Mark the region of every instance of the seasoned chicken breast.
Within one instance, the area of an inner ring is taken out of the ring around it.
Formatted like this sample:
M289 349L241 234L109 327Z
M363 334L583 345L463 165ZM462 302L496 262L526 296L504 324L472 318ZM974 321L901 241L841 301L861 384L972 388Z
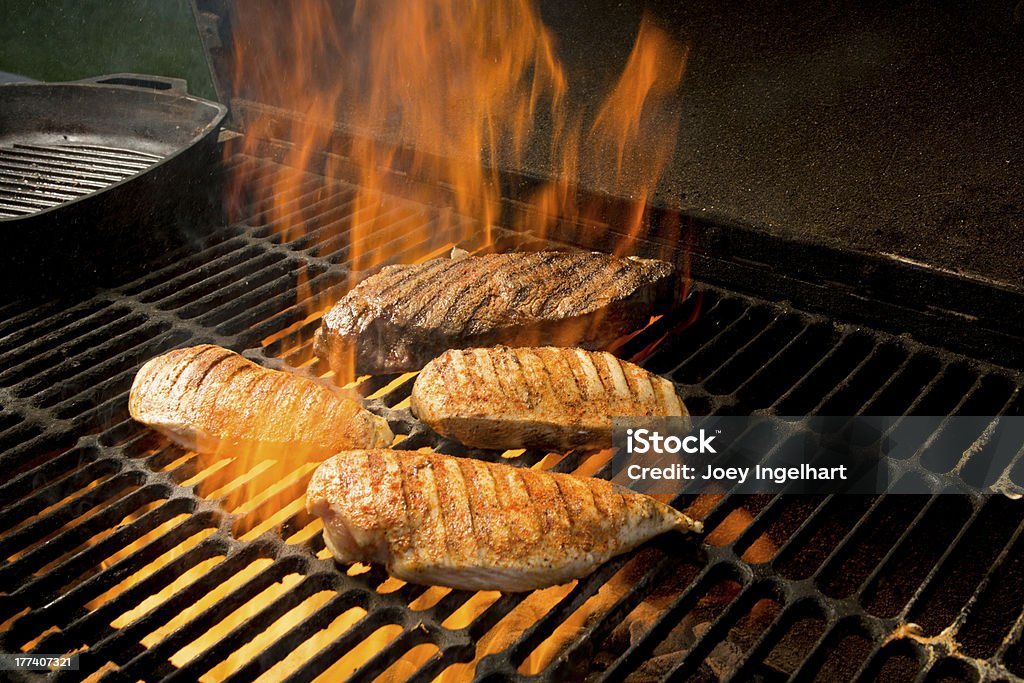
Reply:
M411 408L414 415L439 433L455 439L468 446L494 449L527 448L558 449L611 447L613 416L689 416L672 382L607 353L573 348L495 348L450 350L429 363L419 374L412 389Z
M373 374L417 370L447 349L489 346L497 344L573 346L599 348L647 323L651 315L666 311L678 300L679 276L667 261L582 252L531 252L440 258L420 264L389 266L358 284L325 315L315 338L315 352L336 370L349 368L353 363L358 373Z
M307 491L307 509L323 519L325 543L338 562L382 562L393 576L413 583L446 586L468 590L525 591L563 583L587 575L609 559L669 530L701 532L701 524L648 496L634 493L604 480L520 468L443 455L385 450L346 451L326 461L315 471Z
M385 420L365 410L353 400L341 397L319 383L296 375L264 368L227 349L207 344L171 351L148 361L137 373L130 392L129 409L133 418L161 432L183 447L201 452L214 453L223 448L246 449L248 453L275 455L286 453L302 459L322 459L343 449L391 445L393 435Z

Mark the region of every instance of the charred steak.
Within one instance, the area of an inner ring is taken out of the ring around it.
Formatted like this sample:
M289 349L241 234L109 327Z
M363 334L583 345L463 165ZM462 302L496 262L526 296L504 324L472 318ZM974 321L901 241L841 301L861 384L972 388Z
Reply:
M603 448L612 446L612 416L684 416L689 415L672 382L605 352L593 352L575 348L497 348L449 350L429 363L419 374L412 389L411 408L414 415L440 433L469 446L494 449L535 448L563 450L573 448Z
M598 479L520 468L445 455L383 450L344 452L322 464L314 473L307 492L307 509L323 519L325 543L338 562L382 562L393 576L413 583L446 586L467 590L525 591L558 584L587 575L604 562L668 530L701 531L701 524L659 501Z
M665 261L582 252L526 252L437 259L418 265L389 265L354 288L325 315L315 340L315 352L337 371L353 367L360 375L417 370L447 349L490 346L496 344L571 346L599 348L647 323L651 315L669 309L678 294L678 280L672 265Z
M385 420L367 411L354 401L337 395L328 388L314 381L296 375L264 368L227 349L207 344L171 351L150 360L137 373L130 391L129 410L133 418L161 432L183 447L201 452L293 457L297 462L325 458L345 448L389 446L394 437Z

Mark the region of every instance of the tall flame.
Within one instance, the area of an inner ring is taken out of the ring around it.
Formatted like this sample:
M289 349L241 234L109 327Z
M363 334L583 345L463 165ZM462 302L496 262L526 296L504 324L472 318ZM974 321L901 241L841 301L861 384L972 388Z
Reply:
M254 151L262 138L283 138L292 143L280 169L257 187L237 187L237 194L255 194L259 204L270 207L266 216L286 240L297 236L302 218L281 210L298 195L309 170L324 174L326 191L342 176L359 186L352 214L349 261L358 273L387 259L375 230L378 216L390 208L381 202L381 193L389 191L436 206L447 206L471 222L460 222L450 212L424 218L437 223L399 235L404 245L429 251L437 234L454 241L482 234L486 239L499 214L500 191L497 174L499 158L520 162L535 118L542 108L560 120L567 82L555 55L552 39L529 0L397 2L356 2L345 16L326 0L302 0L281 8L239 6L236 34L249 37L239 44L235 57L235 80L246 99L277 104L301 115L292 119L270 109L246 120L248 153ZM321 167L323 152L336 152L343 161L338 168ZM331 136L338 120L354 135L346 141ZM401 184L407 176L427 181L422 185Z
M267 140L287 140L279 155L281 165L254 183L248 170L240 165L235 196L254 199L261 219L286 241L305 240L314 256L343 243L352 281L388 260L418 261L459 243L486 250L492 240L492 227L504 222L542 237L553 224L581 220L607 222L606 208L594 202L580 207L576 191L581 182L627 201L628 210L612 216L612 230L625 236L612 245L618 254L629 254L646 218L646 207L675 148L679 117L670 109L682 80L688 53L644 14L633 48L621 74L593 115L574 100L552 36L531 0L428 0L416 3L356 0L344 11L328 0L304 0L283 4L237 5L235 36L246 36L236 44L234 81L247 133L243 153L256 155ZM534 210L503 216L500 167L522 168L528 154L552 169L551 178L536 189L529 203ZM339 220L313 220L337 207Z
M493 227L504 224L543 237L555 224L610 223L605 206L579 200L577 186L597 179L607 192L625 200L624 208L610 217L614 252L629 254L648 217L646 208L674 151L679 125L669 109L683 78L687 53L645 16L623 72L591 117L572 105L571 86L559 61L554 39L531 0L424 0L420 2L355 0L346 6L327 0L297 0L293 2L236 3L234 35L241 37L235 55L235 115L242 116L246 135L232 152L236 215L309 257L310 268L293 274L301 313L263 342L280 354L295 353L287 362L311 369L307 328L334 302L319 289L324 269L346 268L350 285L383 262L420 262L459 245L476 250L492 249ZM276 525L299 524L284 540L302 544L321 532L320 520L306 516L300 500L314 463L296 462L290 453L231 452L181 458L196 474L184 483L236 515L231 533L247 541ZM260 635L224 659L205 679L216 680L238 669L293 626L336 604L332 592L314 592ZM179 648L170 659L179 667L218 647L219 640L303 579L290 573L224 619L205 636ZM555 172L528 197L532 210L504 216L499 166L519 167L540 146ZM529 608L562 599L569 586L538 593L479 643L478 657L504 646L536 620ZM265 676L266 681L283 676L352 627L366 611L340 608L329 625ZM142 641L149 648L266 567L261 559ZM184 572L174 584L113 621L119 628L140 618L223 561L218 555ZM375 632L323 673L328 680L349 674L397 636L390 625ZM213 529L199 532L96 600L99 606L204 542ZM445 627L464 628L498 599L498 594L480 593L452 615ZM415 649L382 678L397 680L433 656L437 648ZM530 671L543 668L559 648L553 648L525 665ZM337 372L335 384L355 381L351 367ZM244 160L271 156L278 162L268 169ZM441 677L457 681L466 668L458 665ZM110 565L131 556L132 546L107 560ZM166 533L177 517L138 543ZM539 118L547 122L544 140L535 131Z
M598 112L587 138L593 166L599 171L605 159L614 159L615 173L610 190L613 195L632 199L634 212L626 228L629 239L623 240L618 245L621 250L627 250L638 235L643 223L643 213L675 148L679 124L678 117L670 114L670 104L681 83L688 55L687 50L677 45L645 16L641 23L636 42L621 76Z
M389 122L398 145L414 149L410 174L452 187L452 208L475 221L486 236L497 217L500 195L497 171L500 158L520 159L531 124L541 107L559 109L565 93L565 78L554 54L551 37L528 0L505 0L483 3L468 0L445 2L357 3L352 22L355 30L380 37L371 44L364 74L355 83L361 98L349 117L361 128L373 130L379 120ZM391 170L396 148L362 138L355 141L352 157L358 161L361 185L377 188L382 184L379 168Z

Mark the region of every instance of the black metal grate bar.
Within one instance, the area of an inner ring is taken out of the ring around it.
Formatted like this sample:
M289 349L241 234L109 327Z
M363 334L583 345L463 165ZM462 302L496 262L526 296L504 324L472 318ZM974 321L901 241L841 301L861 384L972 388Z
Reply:
M315 521L299 505L307 478L281 462L247 474L257 491L276 486L278 495L250 503L241 473L185 452L128 419L125 395L136 368L149 357L177 346L214 341L267 364L315 376L328 374L310 348L320 313L349 286L354 226L374 242L366 263L405 262L459 243L469 223L438 222L436 210L388 195L370 212L353 184L307 175L282 205L238 207L242 216L160 270L74 303L0 304L0 443L12 475L0 488L8 503L0 516L0 621L0 648L11 651L55 652L86 648L86 671L57 675L58 681L93 674L104 680L194 680L248 652L227 674L229 680L250 680L287 660L286 681L308 681L324 675L381 629L389 629L385 645L352 661L349 673L363 679L382 675L419 648L412 680L431 680L455 665L471 663L478 677L509 680L577 677L617 681L666 656L671 675L690 675L733 651L726 678L783 678L819 672L840 652L862 676L911 671L910 679L951 672L981 675L995 666L1021 667L1021 604L1006 612L995 635L980 630L970 614L990 612L1016 574L1023 515L1014 504L933 496L917 503L890 494L852 502L840 497L677 497L675 505L701 511L708 531L704 547L664 537L582 579L513 629L505 648L485 654L477 651L483 638L529 608L530 595L506 595L488 602L476 594L449 590L427 607L413 607L433 593L389 579L380 568L346 574L330 561ZM718 414L759 410L780 414L1019 414L1021 373L861 326L849 326L781 304L699 284L686 304L627 343L623 350L645 348L701 307L691 326L662 340L643 364L675 380L694 411ZM465 448L414 422L406 406L413 379L395 375L368 379L354 386L403 439L397 445L496 460L501 455ZM154 161L125 159L113 150L25 150L5 164L72 162L95 171ZM531 451L509 455L503 462L608 475L608 456L574 452L557 457ZM894 468L899 476L934 476L938 486L972 474L970 460L948 460L923 451ZM258 561L268 565L194 613L181 610ZM968 647L953 652L906 629L916 619L931 636L952 623ZM280 168L239 154L228 165L247 171L253 184L271 181ZM625 650L608 646L640 614L657 605L656 619L634 623ZM503 249L536 242L495 228ZM286 577L292 582L269 604L256 598ZM354 608L365 613L343 630L331 625ZM321 636L315 651L293 662L296 648ZM211 626L222 629L216 646L200 639ZM332 595L315 611L302 611L324 590ZM684 623L694 630L666 654ZM427 242L410 247L408 234L427 234ZM984 568L965 561L970 555L989 558ZM228 619L247 604L252 612L235 622ZM566 634L564 624L575 618L585 625ZM269 630L281 618L291 619L284 630ZM800 652L794 665L785 664L788 651ZM674 576L686 579L666 594Z

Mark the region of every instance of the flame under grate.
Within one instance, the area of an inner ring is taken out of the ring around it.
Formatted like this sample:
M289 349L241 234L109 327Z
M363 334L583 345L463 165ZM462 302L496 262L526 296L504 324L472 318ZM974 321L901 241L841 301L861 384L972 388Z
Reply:
M536 673L551 679L653 680L678 673L700 677L956 679L1024 675L1023 510L1009 499L942 496L735 496L676 500L705 518L705 546L664 537L568 586L526 595L477 594L403 584L376 567L337 568L322 544L319 524L300 504L310 471L272 462L248 472L183 451L127 418L127 390L140 363L171 348L209 341L231 348L265 364L324 377L329 371L310 350L319 307L338 299L346 287L351 188L340 182L326 195L320 178L311 177L295 196L289 221L304 228L288 240L253 206L248 220L218 230L198 249L183 250L169 265L128 284L70 303L18 301L0 305L0 461L6 474L0 498L0 650L43 653L80 651L82 671L57 674L56 679L311 680L353 674L360 680L479 676L512 681ZM627 342L623 356L645 348L701 307L693 325L657 344L644 366L677 381L693 413L767 412L778 414L1021 414L1019 372L700 283L681 308ZM354 387L402 438L398 445L608 477L608 454L485 453L466 449L417 424L406 409L413 375L366 378ZM385 250L415 222L434 220L429 210L384 196L368 231ZM949 473L984 479L969 457L949 463L935 451L918 456L903 476ZM536 240L498 229L495 249L535 248ZM237 154L230 163L247 169L254 182L273 165ZM1024 485L1024 458L1004 463L1013 483ZM439 227L438 242L416 253L440 254L451 247ZM390 262L402 262L408 254L386 251ZM267 491L255 500L242 492Z

